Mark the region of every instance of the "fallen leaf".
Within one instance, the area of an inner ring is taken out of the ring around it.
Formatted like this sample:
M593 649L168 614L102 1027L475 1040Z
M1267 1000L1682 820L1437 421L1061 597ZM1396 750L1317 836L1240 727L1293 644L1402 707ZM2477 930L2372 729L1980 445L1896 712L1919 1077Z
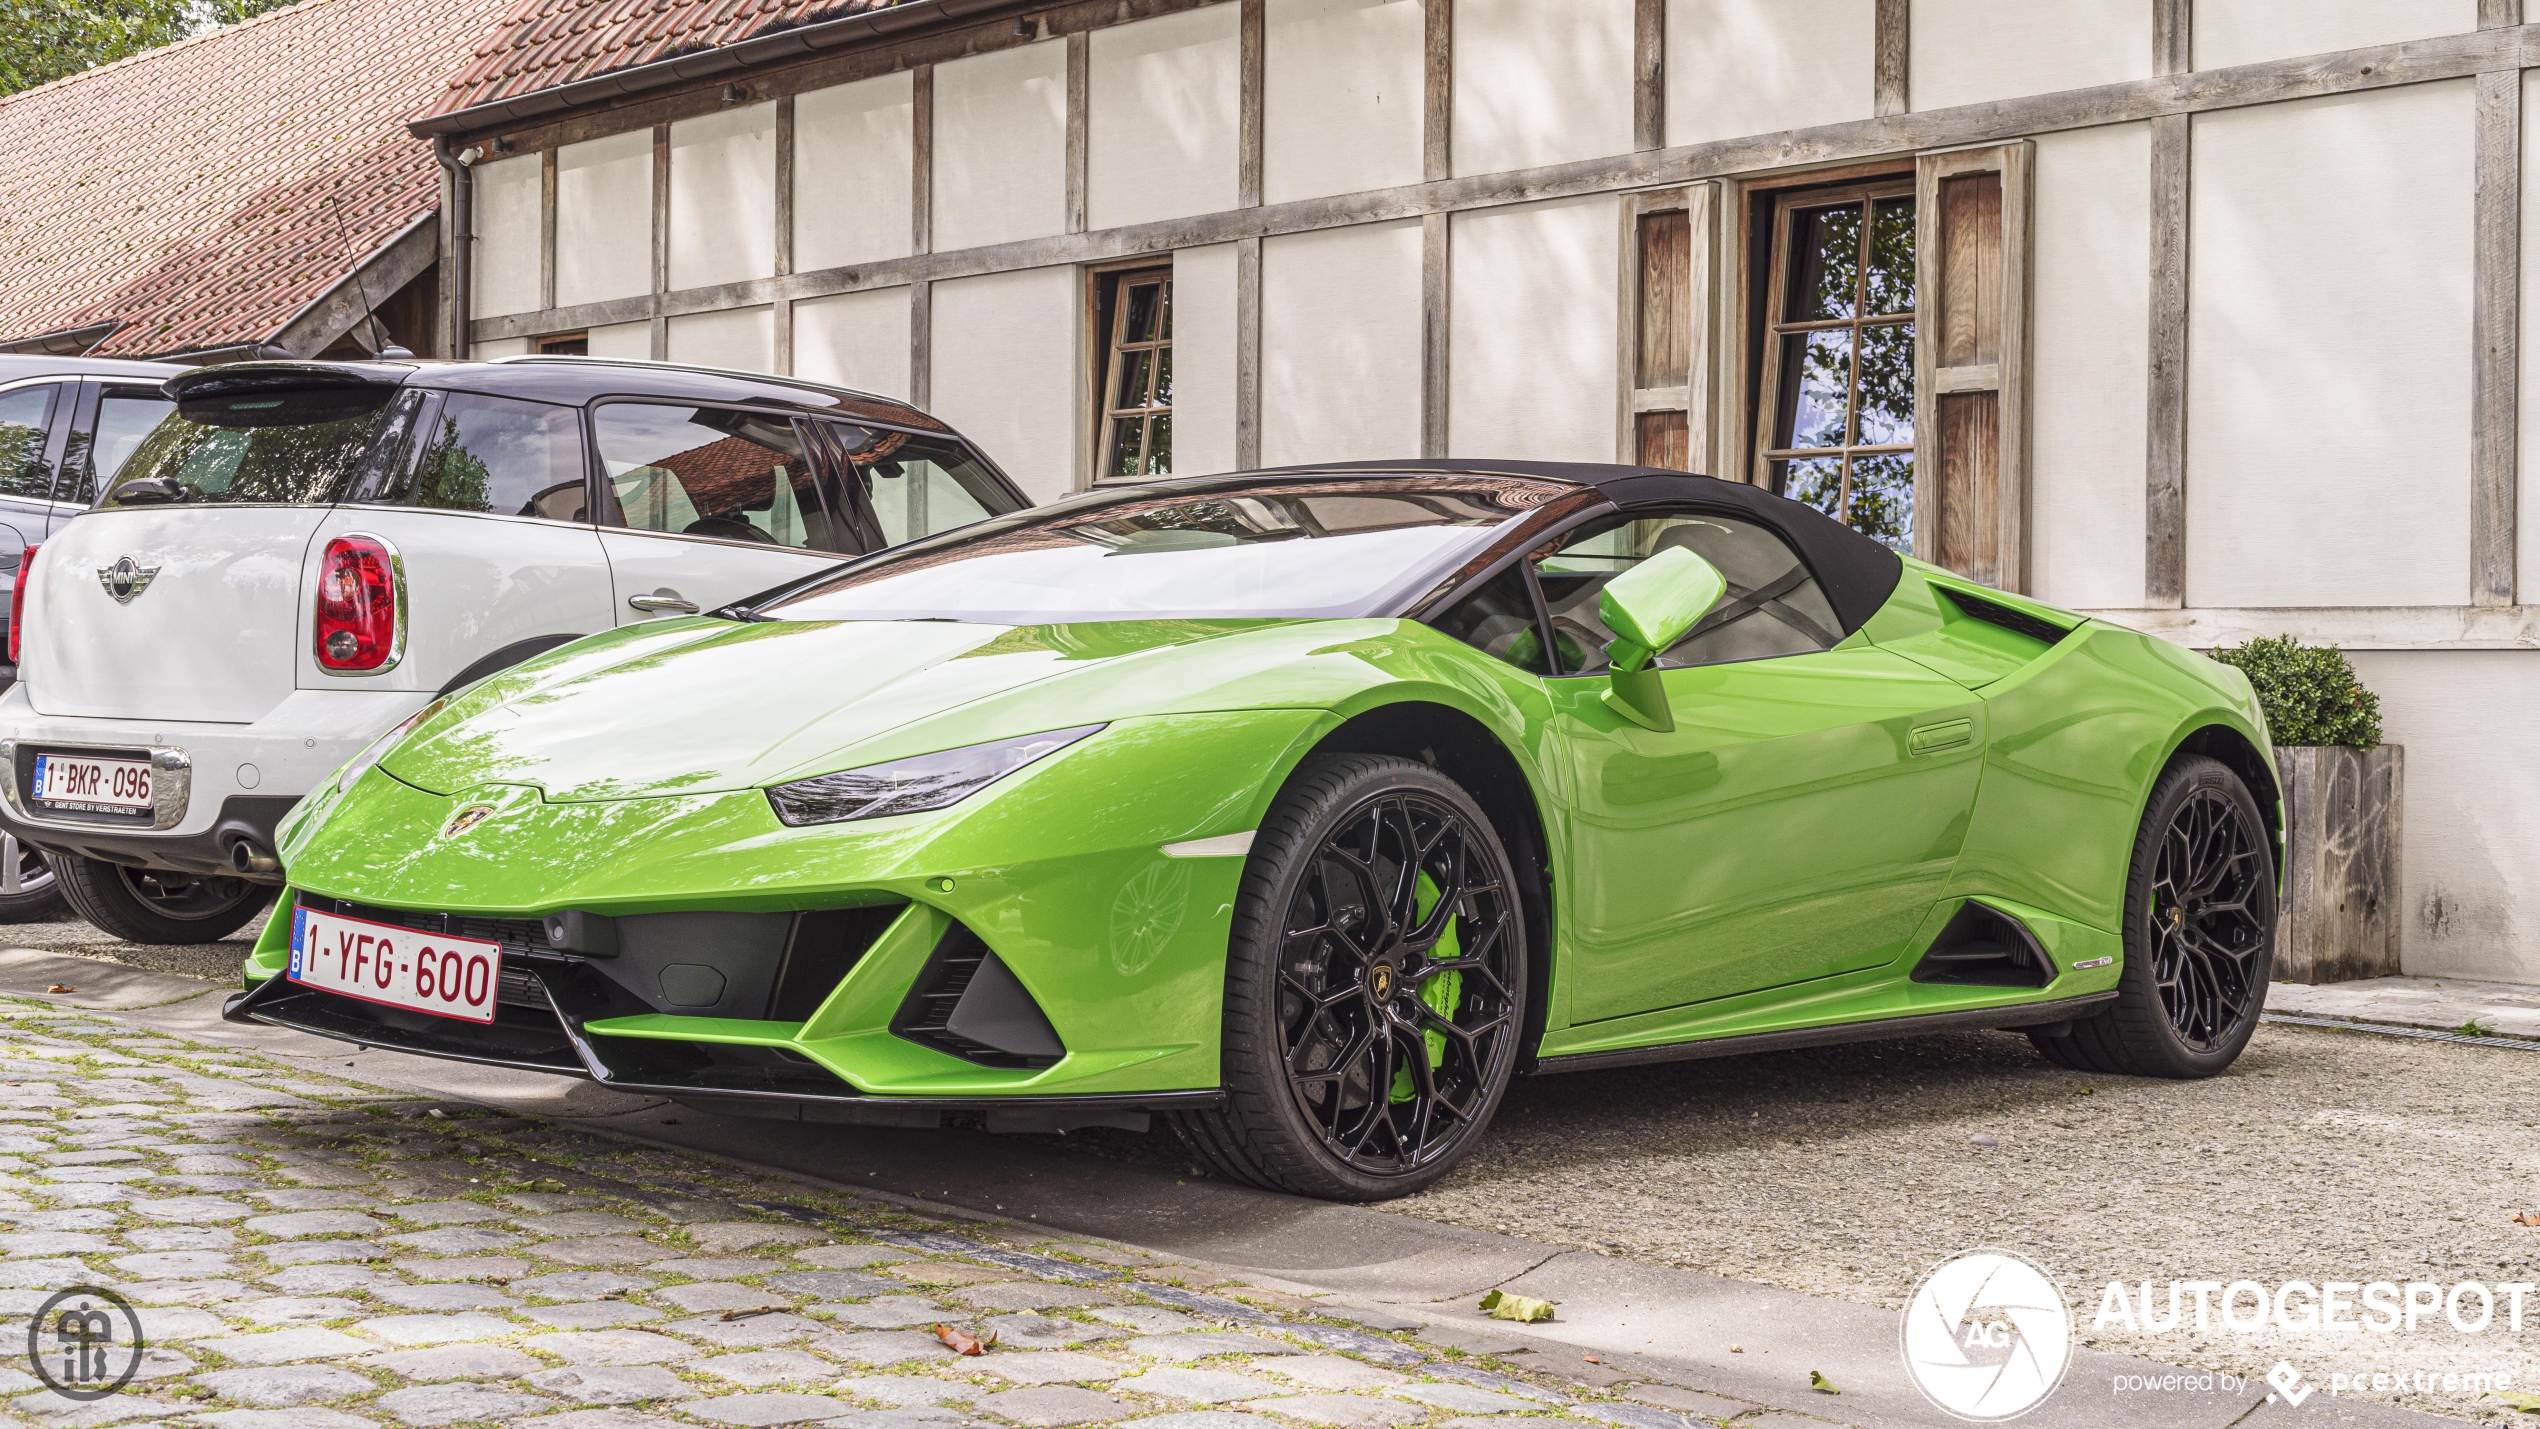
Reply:
M1602 1360L1598 1356L1591 1354L1584 1354L1583 1359L1586 1363L1595 1364L1602 1364Z
M765 1305L757 1307L727 1310L718 1317L723 1321L735 1321L770 1314L787 1312L792 1308L788 1305Z
M1837 1396L1842 1392L1819 1371L1810 1370L1810 1387L1813 1391Z
M51 994L66 994L75 993L78 989L69 985L56 983L49 986L47 992Z
M1483 1294L1478 1306L1493 1318L1528 1323L1551 1321L1554 1317L1553 1303L1535 1298L1510 1294L1495 1288Z
M2540 1414L2540 1395L2527 1392L2511 1392L2509 1393L2492 1393L2486 1397L2497 1399L2512 1408L2528 1414Z
M2530 1212L2523 1212L2513 1216L2513 1223L2526 1226L2540 1226L2540 1215L2536 1215Z
M933 1327L933 1332L940 1341L961 1355L976 1356L984 1353L986 1349L995 1344L998 1336L993 1332L983 1339L963 1329L946 1324L938 1324Z

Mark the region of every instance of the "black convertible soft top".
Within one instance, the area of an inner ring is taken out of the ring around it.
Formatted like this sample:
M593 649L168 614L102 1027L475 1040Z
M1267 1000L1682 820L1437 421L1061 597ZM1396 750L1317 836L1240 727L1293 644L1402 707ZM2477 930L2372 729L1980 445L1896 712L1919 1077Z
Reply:
M1772 528L1789 541L1816 578L1848 636L1866 622L1894 591L1903 571L1901 559L1885 545L1847 527L1806 505L1748 484L1667 469L1617 464L1449 458L1335 463L1273 469L1251 475L1305 472L1502 474L1594 486L1620 508L1691 505L1743 516Z

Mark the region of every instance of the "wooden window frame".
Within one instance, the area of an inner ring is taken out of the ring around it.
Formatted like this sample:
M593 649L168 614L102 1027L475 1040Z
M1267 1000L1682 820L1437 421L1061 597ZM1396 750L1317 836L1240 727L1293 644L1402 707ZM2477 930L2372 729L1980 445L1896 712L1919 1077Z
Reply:
M1105 286L1126 287L1131 280L1160 276L1168 303L1176 269L1169 254L1160 262L1152 257L1084 267L1084 322L1089 421L1084 458L1090 486L1128 484L1158 479L1171 473L1120 476L1109 473L1107 461L1115 422L1132 417L1148 424L1149 430L1142 437L1142 464L1154 417L1171 417L1172 405L1117 409L1113 404L1120 329L1126 317L1126 305L1114 299L1108 323L1103 316ZM1129 344L1130 349L1171 352L1174 342L1168 326L1166 336L1154 341Z
M575 332L552 334L533 339L533 350L536 355L558 355L566 344L578 343L582 345L579 352L566 353L562 355L588 355L589 332L585 330Z
M1699 473L1710 465L1713 443L1715 337L1713 275L1716 271L1718 194L1716 184L1704 183L1683 188L1623 195L1620 217L1619 266L1617 461L1635 465L1642 462L1641 417L1678 412L1685 416L1687 469ZM1671 212L1686 213L1689 231L1689 262L1685 282L1685 308L1675 315L1685 326L1689 358L1687 382L1680 386L1642 386L1642 350L1647 309L1643 292L1642 227L1646 217Z
M1916 328L1916 442L1912 444L1859 444L1847 439L1837 451L1846 468L1845 491L1849 491L1848 467L1855 456L1907 454L1916 457L1916 541L1919 554L1923 524L1922 412L1921 265L1917 258L1915 306L1900 314L1793 322L1780 316L1787 294L1791 215L1796 211L1850 203L1867 205L1881 199L1919 196L1914 173L1902 171L1843 183L1787 187L1762 196L1772 205L1769 226L1759 225L1769 235L1761 339L1762 355L1746 480L1770 490L1772 462L1794 460L1793 452L1822 453L1824 449L1785 448L1775 444L1782 393L1783 343L1797 335L1842 328L1860 332L1871 327L1906 326ZM1857 407L1860 344L1856 339L1846 409ZM1865 249L1871 234L1865 223L1861 240ZM1920 211L1917 207L1917 243L1922 239Z

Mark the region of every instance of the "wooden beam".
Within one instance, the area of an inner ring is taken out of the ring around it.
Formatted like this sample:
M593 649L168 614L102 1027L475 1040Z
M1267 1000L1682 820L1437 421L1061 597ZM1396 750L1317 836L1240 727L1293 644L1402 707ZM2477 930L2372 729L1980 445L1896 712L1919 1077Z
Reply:
M364 323L378 305L432 266L442 249L439 215L428 215L409 224L402 232L360 260L353 270L308 304L265 341L306 357L322 351Z
M2478 0L2478 24L2481 29L2493 29L2513 27L2523 23L2523 0Z
M1078 234L1086 232L1089 152L1088 105L1089 101L1090 31L1079 30L1065 36L1065 217L1067 233Z
M2154 25L2153 40L2153 74L2170 75L2185 73L2192 69L2192 24L2193 0L2152 0Z
M1259 207L1263 203L1264 107L1266 22L1266 0L1241 0L1239 19L1239 162L1238 207Z
M2540 26L2522 26L2117 84L1558 164L1533 169L1443 178L1395 188L1339 195L859 265L667 295L672 310L684 312L769 303L781 294L797 298L1067 263L1106 261L1242 239L1642 188L1668 187L1745 174L1838 165L2124 122L2161 119L2332 94L2362 92L2540 65ZM472 340L572 329L610 304L481 319L471 328ZM1444 109L1431 94L1432 160L1444 161ZM1431 26L1438 27L1446 0L1432 0Z
M789 275L793 268L795 189L795 102L791 95L776 100L774 158L774 273L779 276Z
M667 122L654 125L652 136L653 158L651 184L651 294L654 301L650 315L649 352L653 360L667 360L667 317L661 297L668 291L671 172L671 127Z
M911 254L931 255L932 142L934 126L934 71L932 65L920 65L912 71L912 151Z
M2241 644L2253 638L2291 635L2305 642L2356 650L2480 649L2527 650L2540 645L2540 605L2468 606L2125 609L2093 609L2082 613L2198 649Z
M1422 375L1421 456L1438 458L1449 454L1450 347L1451 327L1451 214L1435 213L1422 217Z
M2515 604L2517 564L2519 258L2520 252L2522 76L2510 71L2479 74L2475 92L2471 600L2478 606L2509 606Z
M1452 178L1453 71L1452 64L1452 0L1424 0L1423 178L1432 182Z
M1665 86L1664 63L1666 0L1635 0L1634 49L1634 130L1636 151L1649 151L1664 148L1665 116Z
M1247 238L1236 241L1236 467L1245 471L1261 467L1261 317L1262 239Z
M553 308L556 302L557 163L557 152L550 149L541 152L540 266L541 308Z
M2151 124L2150 227L2150 290L2148 331L2147 396L2145 601L2155 607L2179 607L2184 601L2189 249L2190 119L2182 114L2156 117Z
M1911 0L1876 0L1874 19L1874 115L1882 117L1902 116L1910 111L1909 74L1911 27Z
M771 306L772 340L771 370L777 374L791 375L793 370L793 301L789 299L778 299Z
M931 401L931 283L922 281L909 284L910 314L910 375L908 387L910 404L923 410Z

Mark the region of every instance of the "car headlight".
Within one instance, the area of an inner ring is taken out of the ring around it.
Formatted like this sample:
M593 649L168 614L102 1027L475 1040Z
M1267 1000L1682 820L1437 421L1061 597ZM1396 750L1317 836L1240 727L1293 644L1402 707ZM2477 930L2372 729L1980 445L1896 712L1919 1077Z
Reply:
M336 782L339 794L348 791L361 775L374 765L403 737L421 724L446 708L450 701L446 696L434 700L368 745L339 771Z
M805 779L769 788L768 797L780 820L791 827L866 819L946 808L1001 778L1104 728L1103 723L1000 740Z

